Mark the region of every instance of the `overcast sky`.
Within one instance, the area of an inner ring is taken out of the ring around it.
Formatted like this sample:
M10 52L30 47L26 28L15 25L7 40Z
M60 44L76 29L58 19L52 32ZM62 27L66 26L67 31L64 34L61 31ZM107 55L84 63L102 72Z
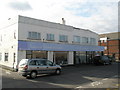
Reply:
M1 22L8 19L8 18L13 17L17 15L21 15L30 17L44 20L52 22L61 23L61 18L64 18L66 22L66 25L70 25L76 27L90 30L100 34L100 33L104 33L117 32L118 30L118 1L120 0L1 0L0 5L0 22Z

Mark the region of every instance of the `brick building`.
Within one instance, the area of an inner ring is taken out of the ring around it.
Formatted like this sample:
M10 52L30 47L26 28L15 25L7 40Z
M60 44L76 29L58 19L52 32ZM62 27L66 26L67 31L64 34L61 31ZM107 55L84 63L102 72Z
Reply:
M116 59L119 60L120 60L120 32L113 32L115 33L111 33L101 34L99 35L100 39L98 43L100 47L101 46L104 46L105 48L104 54L108 55L112 55L110 56L115 55Z

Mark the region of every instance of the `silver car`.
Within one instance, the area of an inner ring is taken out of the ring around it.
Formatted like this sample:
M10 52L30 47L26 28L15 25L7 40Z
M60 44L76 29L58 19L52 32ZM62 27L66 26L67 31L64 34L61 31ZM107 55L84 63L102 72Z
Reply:
M61 74L61 66L57 65L50 61L45 59L22 59L19 64L18 67L18 73L25 77L29 76L28 75L32 78L37 78L35 77L39 74L45 74L54 73L58 75Z

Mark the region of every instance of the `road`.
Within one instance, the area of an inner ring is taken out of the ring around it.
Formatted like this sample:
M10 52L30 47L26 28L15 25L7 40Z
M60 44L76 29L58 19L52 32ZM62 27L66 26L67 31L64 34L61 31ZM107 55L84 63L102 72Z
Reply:
M98 66L91 65L87 65L71 66L63 67L61 75L40 75L35 79L26 79L26 78L21 76L16 72L9 71L4 69L2 69L2 88L72 88L76 89L85 88L108 88L108 89L109 90L109 88L117 88L120 86L120 83L118 83L118 63L113 63L112 65Z

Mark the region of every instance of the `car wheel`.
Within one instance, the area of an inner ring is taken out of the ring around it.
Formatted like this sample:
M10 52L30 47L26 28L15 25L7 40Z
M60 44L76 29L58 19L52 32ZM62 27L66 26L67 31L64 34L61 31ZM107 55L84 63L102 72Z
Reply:
M59 69L57 69L55 73L58 75L62 74L61 73L61 70Z
M35 78L37 77L37 73L34 71L30 73L30 78L34 79Z

